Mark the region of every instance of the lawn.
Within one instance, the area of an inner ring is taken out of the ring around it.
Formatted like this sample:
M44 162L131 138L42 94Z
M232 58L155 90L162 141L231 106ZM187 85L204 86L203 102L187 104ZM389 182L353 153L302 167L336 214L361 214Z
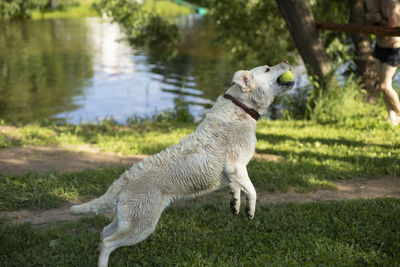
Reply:
M228 203L218 201L201 205L191 205L168 208L163 214L155 231L147 240L135 246L120 248L111 255L110 266L314 266L394 266L400 265L400 199L378 199L372 200L302 204L263 204L258 206L254 220L250 221L245 218L243 209L238 216L230 214ZM20 225L3 224L0 229L0 260L4 266L95 266L98 256L96 252L100 230L110 221L104 217L85 218L76 223L61 223L39 228L34 228L28 224Z
M239 216L230 214L229 203L217 198L206 202L193 200L180 205L173 205L164 212L154 233L145 241L135 246L120 248L111 255L110 266L311 266L320 265L335 266L387 266L400 264L400 200L392 198L303 204L258 204L255 218L252 222L245 218L243 208ZM295 190L305 192L322 188L333 188L332 181L343 179L376 178L384 176L400 176L400 128L391 126L383 121L383 115L349 119L344 122L318 123L312 120L280 120L276 121L262 120L258 123L256 153L276 155L277 161L253 160L248 165L249 174L258 192ZM59 124L49 121L40 123L22 124L0 123L0 148L4 149L27 145L54 146L70 146L89 145L104 151L130 155L155 153L175 143L195 130L197 124L172 121L131 121L126 125L119 125L110 120L94 124L71 125L67 123ZM110 221L104 217L83 218L78 222L61 222L38 227L27 224L12 225L5 221L0 221L0 260L4 266L95 266L97 258L96 250L101 229ZM0 210L37 209L59 208L65 201L91 198L101 195L127 166L121 166L110 169L90 170L73 173L29 173L20 176L0 174Z
M400 176L400 128L391 126L385 123L356 123L352 121L346 124L319 124L313 121L275 121L261 120L258 124L256 153L278 155L278 161L252 160L248 166L249 175L258 191L282 191L293 190L304 192L321 188L333 188L332 181L343 179L376 178L387 176ZM20 125L7 133L0 134L0 149L28 145L38 145L75 146L87 144L105 151L130 155L141 154L154 154L171 145L178 143L179 139L186 136L195 130L196 124L172 122L133 122L128 125L122 126L110 121L104 121L99 124L74 125L49 123ZM91 195L99 195L125 170L124 166L113 169L106 169L64 174L54 173L43 174L29 173L21 176L0 174L0 208L6 210L19 208L42 209L58 207L64 202ZM3 121L3 127L9 125Z

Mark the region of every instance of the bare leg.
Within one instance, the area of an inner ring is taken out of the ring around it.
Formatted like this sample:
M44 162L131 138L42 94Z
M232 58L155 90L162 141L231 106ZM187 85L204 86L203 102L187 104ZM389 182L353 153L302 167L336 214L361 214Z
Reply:
M394 124L398 124L400 120L400 103L398 95L392 86L392 80L394 75L396 71L396 68L381 62L378 62L378 71L380 78L380 90L382 91L385 104L387 108L389 115L389 120Z

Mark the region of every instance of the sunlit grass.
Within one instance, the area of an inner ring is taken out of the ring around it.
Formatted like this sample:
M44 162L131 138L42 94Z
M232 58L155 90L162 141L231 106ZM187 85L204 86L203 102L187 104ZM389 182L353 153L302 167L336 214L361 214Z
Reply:
M124 167L118 167L113 169L89 170L75 173L63 174L54 173L42 174L32 172L21 176L4 175L0 174L0 210L12 210L25 208L30 209L43 209L58 208L66 201L76 200L82 197L90 195L100 195L104 193L108 187L125 169Z
M97 12L93 7L93 3L95 3L99 1L100 0L85 0L83 1L79 1L79 4L75 6L68 6L63 10L48 11L41 13L43 12L37 11L33 11L31 15L33 20L42 19L52 19L71 18L94 17L100 16Z
M37 10L32 12L31 15L32 19L36 20L39 19L52 19L71 18L94 17L98 17L99 15L95 9L93 8L93 4L99 2L99 0L86 0L82 1L79 1L77 6L67 6L65 9L52 11L41 12ZM163 0L161 1L156 1L152 0L150 1L145 1L143 8L146 11L151 12L157 14L161 16L172 16L185 15L195 12L187 7L182 6L177 4L172 1Z
M334 180L365 178L373 178L387 176L400 176L400 128L392 126L375 118L375 123L368 124L351 120L346 124L319 124L313 121L275 121L261 120L258 124L256 153L279 155L279 161L253 160L248 165L249 175L258 191L286 191L292 189L302 192L323 188L332 188ZM85 144L106 152L113 152L126 155L153 154L179 142L181 138L186 137L195 130L197 124L172 122L132 122L126 126L119 125L112 121L104 121L99 124L73 125L58 125L51 123L41 124L35 123L12 128L6 133L0 134L0 148L30 145L52 145L72 147ZM53 180L49 174L28 175L18 176L10 175L0 180L4 193L14 186L10 181L23 184L16 195L22 197L39 188L41 196L48 196L49 201L61 195L53 193L56 187L70 193L69 175L56 175L57 179ZM88 186L91 190L75 194L73 197L80 197L86 194L98 194L114 180L118 178L120 172L113 172L113 176L90 188L92 181L86 171L75 175L82 187ZM106 170L91 171L90 176L102 175ZM61 197L62 202L71 198ZM56 185L50 181L59 181ZM43 184L38 186L34 181Z
M153 12L161 16L170 16L187 15L194 12L193 10L187 7L179 5L176 3L172 1L164 0L159 1L153 0L146 0L144 6L144 10L149 12Z

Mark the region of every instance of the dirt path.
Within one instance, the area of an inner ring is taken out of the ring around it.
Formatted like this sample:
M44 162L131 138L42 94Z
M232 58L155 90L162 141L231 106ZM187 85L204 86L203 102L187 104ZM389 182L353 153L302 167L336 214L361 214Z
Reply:
M258 203L286 203L290 202L303 203L317 201L332 201L358 199L366 199L382 197L391 197L400 198L400 177L386 177L381 179L371 180L343 181L334 183L337 185L337 190L319 190L303 194L294 192L282 193L274 193L258 192ZM42 211L25 210L5 212L0 212L0 218L6 218L16 223L20 223L29 222L36 226L38 226L59 221L75 221L84 216L74 216L69 214L68 210L70 206L78 203L67 203L59 209L53 209ZM229 211L229 204L228 193L224 191L212 194L188 202L180 201L174 205L194 205L197 203L203 203L211 200L215 198L215 194L219 197L226 199L227 211Z
M87 145L81 146L83 145L75 147L52 147L30 146L11 148L0 150L0 173L11 174L22 174L29 171L46 172L51 172L55 171L63 173L79 171L89 169L97 169L102 167L113 166L129 165L141 160L146 156L141 155L135 156L124 156L113 153L109 153L101 152L94 148Z
M6 173L21 174L27 171L32 170L43 172L53 171L64 172L80 171L86 169L95 169L106 166L129 165L144 158L146 156L123 156L112 153L107 153L101 152L89 146L84 146L67 148L27 146L9 149L4 149L0 150L0 173ZM376 179L361 179L346 181L340 181L334 182L337 188L336 190L319 190L303 194L294 192L278 193L258 192L258 202L263 203L279 203L291 202L302 203L316 201L332 201L356 199L363 199L383 197L393 197L400 198L400 177L379 177ZM73 221L78 220L81 216L73 216L68 213L68 208L75 203L66 203L62 208L43 211L37 211L25 210L4 212L0 212L0 218L7 218L14 222L18 223L29 222L37 226L58 221ZM228 193L223 191L200 198L197 200L188 202L191 204L199 202L200 203L214 199L216 195L219 197L226 198L227 204L227 209L229 208ZM277 161L280 156L272 155L258 155L254 158L272 161ZM186 205L185 202L178 202L177 205Z

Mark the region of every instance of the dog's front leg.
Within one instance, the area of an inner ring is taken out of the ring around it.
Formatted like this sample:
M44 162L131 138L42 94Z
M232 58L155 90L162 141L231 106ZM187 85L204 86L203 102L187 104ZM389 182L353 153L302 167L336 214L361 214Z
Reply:
M232 193L232 188L236 188L232 196L231 203L232 208L232 199L237 199L237 203L235 203L235 207L239 208L240 204L240 189L246 194L246 214L249 219L254 219L256 200L256 192L254 187L248 175L247 170L245 165L239 165L227 164L224 170L228 178Z
M240 187L233 183L232 183L228 186L230 186L230 194L231 196L230 205L232 213L236 215L239 213L240 207L240 197L241 192Z

